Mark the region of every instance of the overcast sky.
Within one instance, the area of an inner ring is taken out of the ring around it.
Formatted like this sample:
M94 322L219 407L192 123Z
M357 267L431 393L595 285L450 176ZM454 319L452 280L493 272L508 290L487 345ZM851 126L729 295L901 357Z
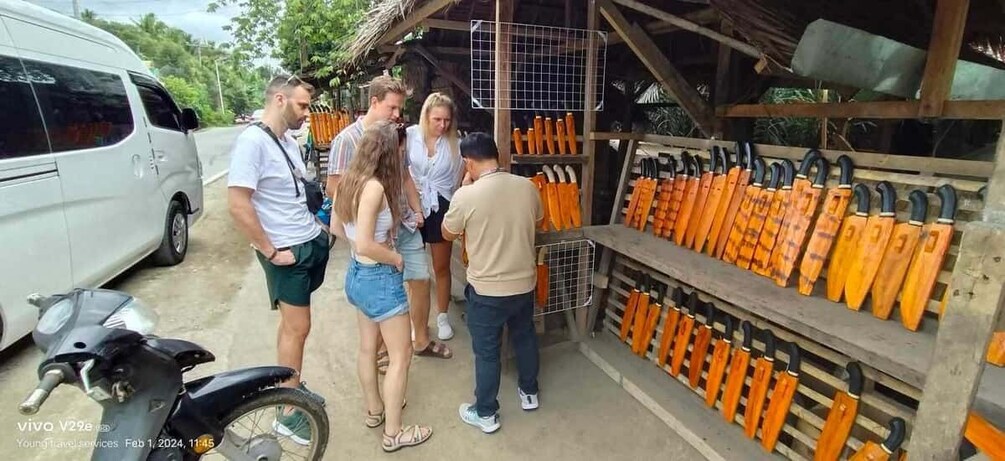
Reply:
M88 9L94 11L99 18L122 22L130 22L148 13L153 13L162 21L187 32L195 38L219 42L226 42L232 40L229 32L222 30L222 26L230 23L230 18L239 13L239 9L231 4L212 13L205 12L210 0L78 0L81 11ZM29 2L73 16L73 0L27 0Z

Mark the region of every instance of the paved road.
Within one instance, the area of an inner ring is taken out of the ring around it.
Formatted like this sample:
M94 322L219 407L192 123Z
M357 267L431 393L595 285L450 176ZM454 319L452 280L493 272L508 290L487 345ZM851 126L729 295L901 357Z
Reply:
M203 165L203 174L204 180L215 178L229 168L231 149L237 136L247 125L230 127L211 128L197 132L195 136L199 157Z

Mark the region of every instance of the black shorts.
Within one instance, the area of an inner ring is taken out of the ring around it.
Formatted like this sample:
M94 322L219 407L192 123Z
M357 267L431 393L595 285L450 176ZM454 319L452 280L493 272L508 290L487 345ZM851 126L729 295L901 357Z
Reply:
M440 243L445 241L442 234L441 227L444 217L449 208L450 202L441 195L438 194L438 210L432 213L426 218L423 226L420 230L424 242L428 244L433 243Z

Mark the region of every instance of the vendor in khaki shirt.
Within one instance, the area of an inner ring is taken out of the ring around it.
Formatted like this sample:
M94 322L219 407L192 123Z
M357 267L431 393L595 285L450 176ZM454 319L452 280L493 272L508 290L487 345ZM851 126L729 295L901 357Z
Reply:
M464 185L455 192L449 209L444 217L441 230L445 239L453 240L465 234L468 259L466 296L467 302L467 321L475 357L476 403L463 403L459 410L461 420L489 434L499 429L497 394L500 382L500 340L504 324L508 326L518 365L518 389L514 390L524 411L538 408L538 373L539 365L538 344L533 324L535 277L534 247L536 226L544 217L537 189L528 179L505 172L499 167L497 146L491 137L483 133L474 133L461 140L460 150L466 172Z

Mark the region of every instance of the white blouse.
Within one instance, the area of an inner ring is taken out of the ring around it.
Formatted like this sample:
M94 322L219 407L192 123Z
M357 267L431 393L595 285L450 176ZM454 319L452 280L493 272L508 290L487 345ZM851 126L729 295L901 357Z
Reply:
M409 157L410 167L410 172L420 195L424 218L432 213L438 211L438 195L442 195L446 200L450 201L459 184L460 172L462 168L462 160L459 154L455 155L450 147L448 139L442 136L436 141L434 156L427 156L427 148L419 125L414 125L407 128L406 153Z

